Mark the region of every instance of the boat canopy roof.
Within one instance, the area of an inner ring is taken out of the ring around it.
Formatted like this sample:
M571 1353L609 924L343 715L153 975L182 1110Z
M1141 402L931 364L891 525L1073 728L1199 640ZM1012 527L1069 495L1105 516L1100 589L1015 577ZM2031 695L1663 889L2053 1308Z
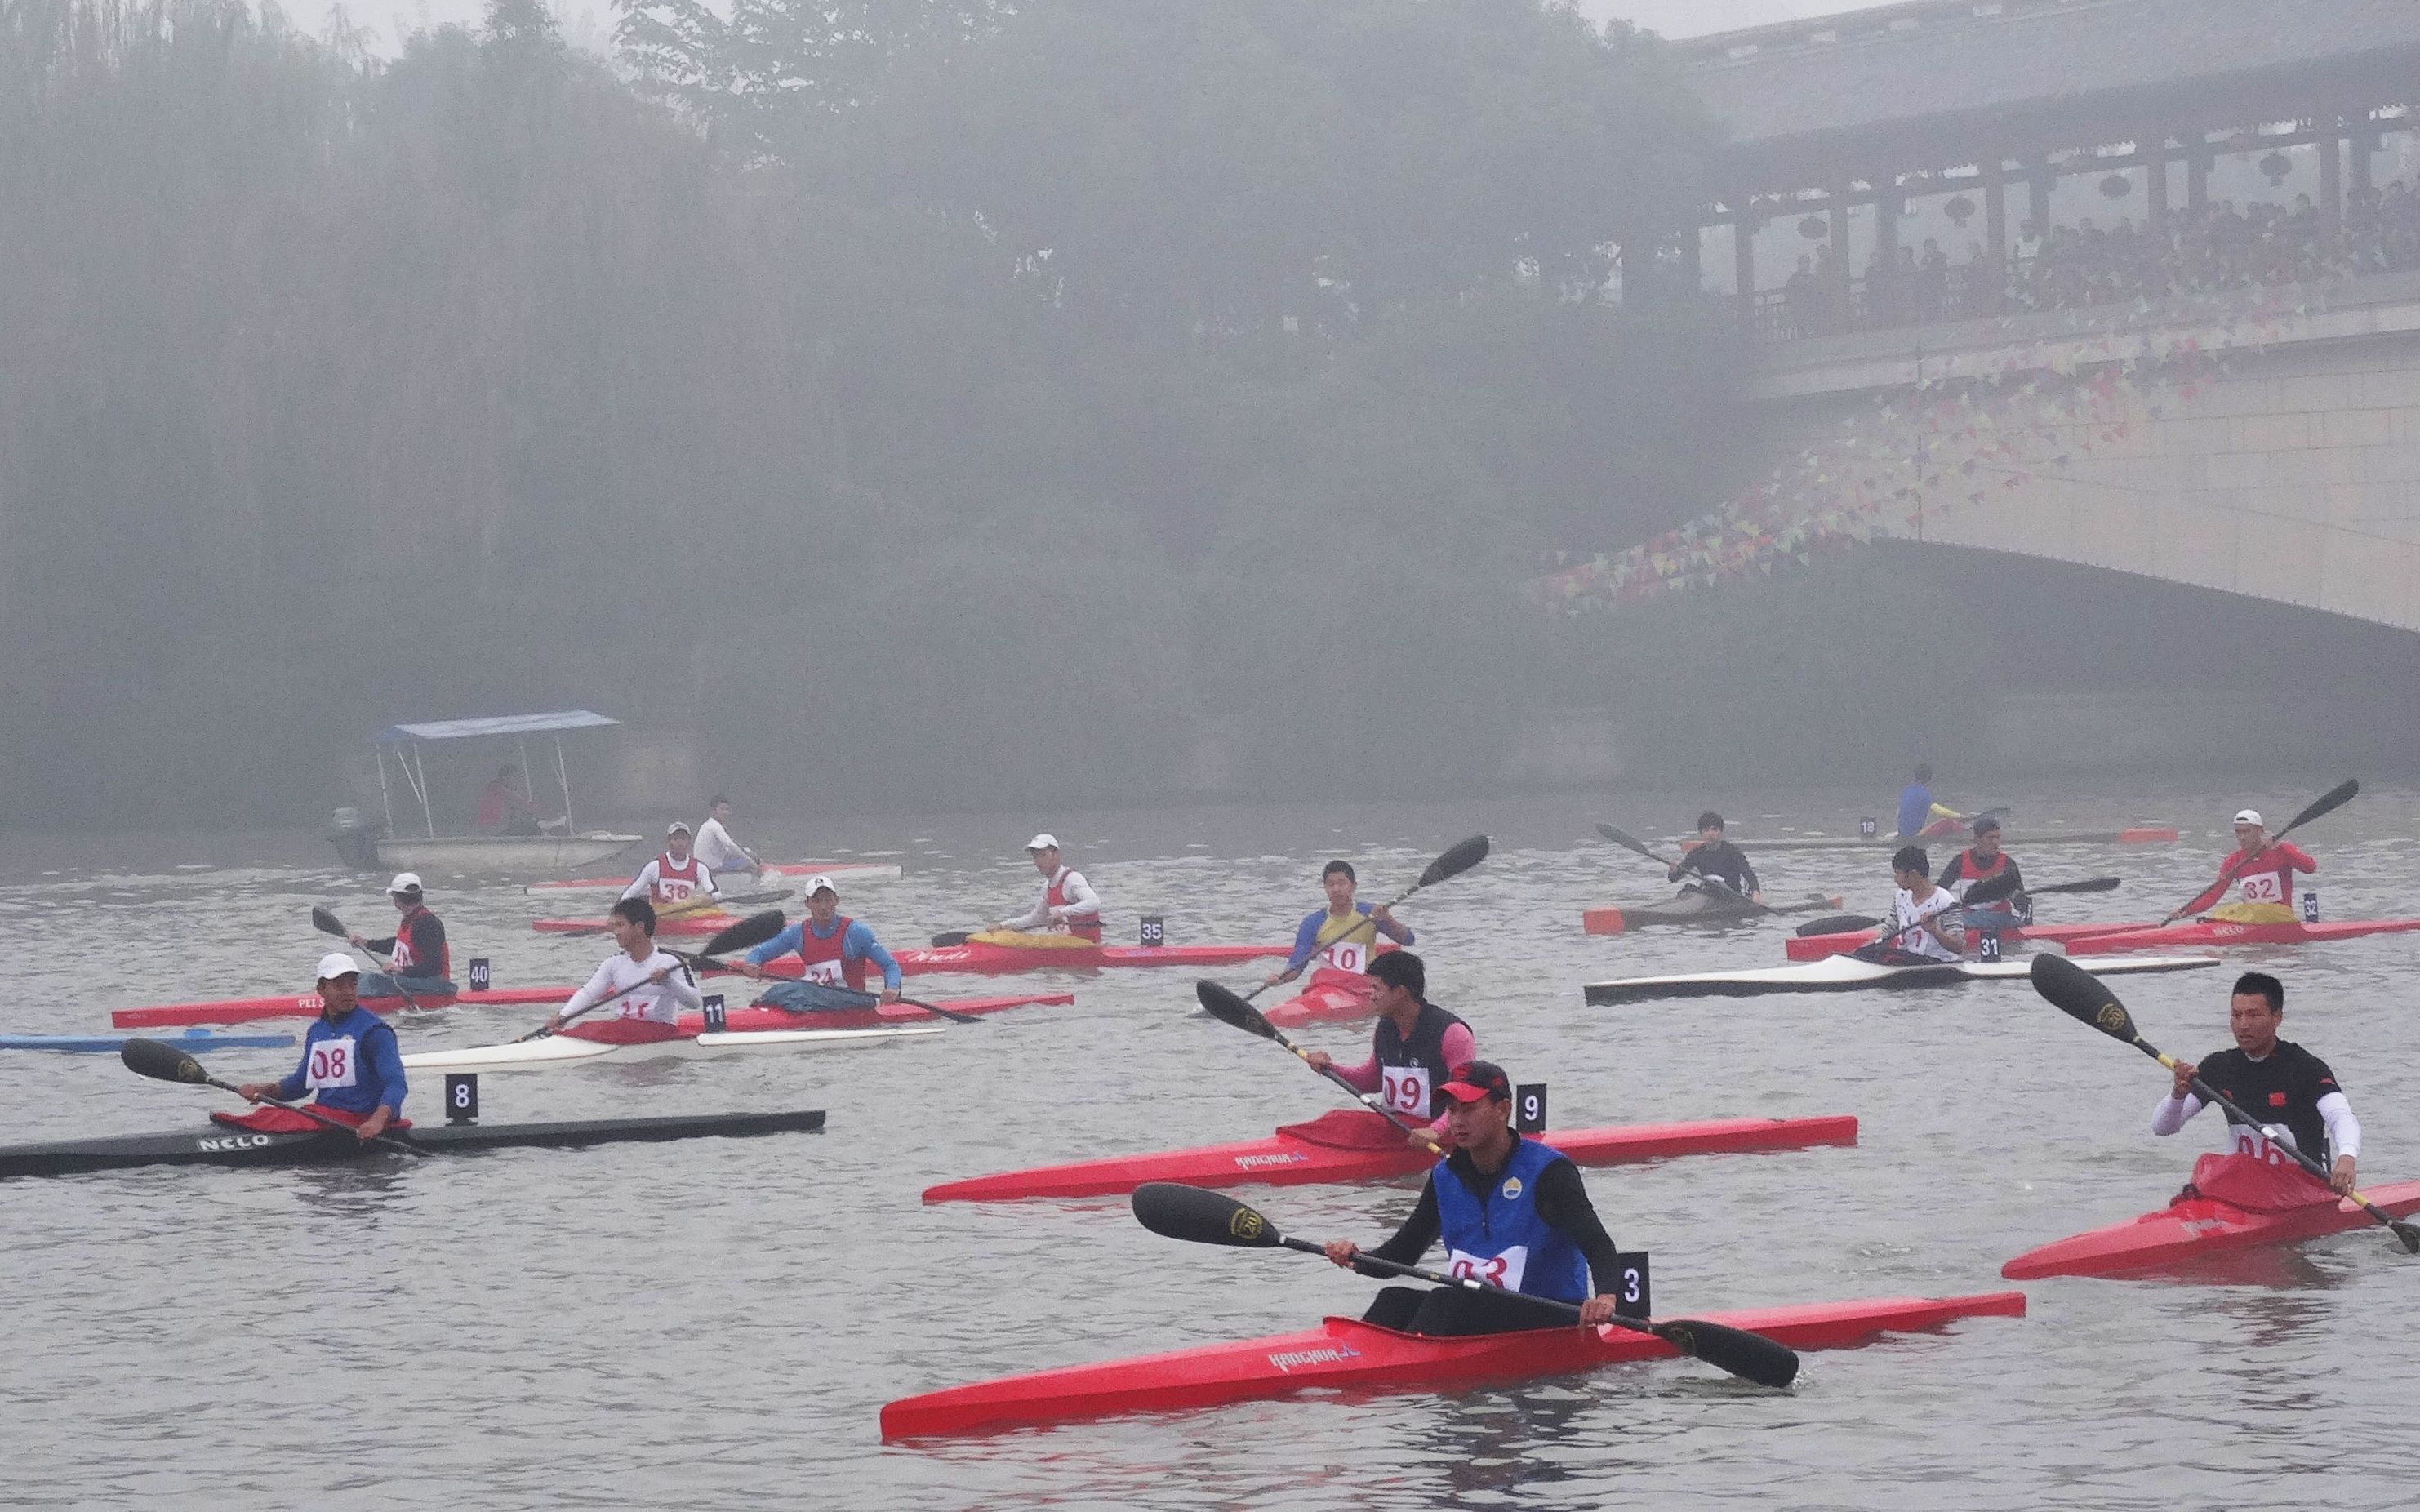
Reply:
M372 738L380 746L404 744L416 740L448 740L485 736L510 736L618 725L620 721L584 709L545 713L391 725Z

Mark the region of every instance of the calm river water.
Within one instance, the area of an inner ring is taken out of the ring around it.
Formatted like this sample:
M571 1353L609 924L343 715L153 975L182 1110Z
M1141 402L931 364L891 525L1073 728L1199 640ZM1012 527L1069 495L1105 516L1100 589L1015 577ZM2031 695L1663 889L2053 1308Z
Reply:
M1363 1305L1373 1285L1296 1254L1196 1249L1142 1232L1120 1200L924 1208L927 1183L1019 1165L1253 1136L1336 1105L1336 1094L1280 1050L1204 1019L1176 971L1066 978L1074 1007L1034 1009L863 1054L486 1078L487 1120L820 1105L826 1134L297 1171L155 1171L16 1181L0 1188L9 1362L0 1372L0 1506L756 1507L2141 1507L2412 1504L2420 1264L2369 1231L2193 1281L2033 1283L2031 1313L1808 1357L1792 1394L1747 1390L1687 1361L1442 1395L1265 1403L898 1448L878 1442L876 1412L890 1398L1010 1371L1292 1330ZM1379 900L1466 832L1497 836L1488 864L1410 905L1434 991L1521 1080L1545 1079L1559 1125L1854 1112L1858 1146L1590 1170L1588 1184L1620 1242L1653 1253L1659 1311L1999 1288L1998 1264L2035 1243L2157 1207L2214 1136L2214 1117L2169 1142L2147 1133L2164 1073L2009 983L1926 996L1846 995L1588 1009L1578 985L1598 977L1780 961L1779 927L1585 936L1582 906L1664 896L1661 873L1591 836L1597 820L1669 836L1695 815L1696 795L1621 794L1459 806L934 816L822 826L744 813L738 830L769 853L893 857L905 878L849 887L843 905L896 947L1022 905L1036 883L1016 847L1051 826L1105 895L1115 940L1156 912L1177 942L1279 939L1318 899L1318 863L1347 855ZM289 835L0 839L0 1030L100 1029L113 1007L303 989L321 947L305 910L328 901L359 928L391 918L377 883L341 871L315 838ZM2420 934L2269 954L2289 986L2288 1033L2334 1063L2364 1119L2367 1183L2420 1175L2420 1029L2408 991ZM2180 845L2017 852L2036 882L2118 872L2117 895L2044 901L2043 918L2157 917L2212 873L2230 811L2248 801L2282 819L2335 775L2255 790L1959 795L2015 806L2014 828L2176 823ZM133 1078L110 1057L0 1053L6 1141L174 1128L229 1100ZM2377 790L2305 832L2330 918L2410 914L2420 900L2420 796ZM577 981L608 947L534 935L520 888L431 881L458 954L491 956L500 986ZM2149 1039L2195 1057L2225 1045L2226 970L2118 982ZM1248 1195L1292 1232L1380 1239L1411 1205L1406 1186L1270 1188ZM1768 854L1768 894L1836 890L1873 912L1889 886L1881 856ZM1794 794L1735 809L1739 838L1890 810L1884 794ZM408 1025L406 1047L494 1041L539 1020L543 1011L463 1010ZM229 1080L282 1072L287 1051L215 1055ZM1340 1052L1367 1044L1366 1023L1306 1035ZM925 978L929 996L983 984Z

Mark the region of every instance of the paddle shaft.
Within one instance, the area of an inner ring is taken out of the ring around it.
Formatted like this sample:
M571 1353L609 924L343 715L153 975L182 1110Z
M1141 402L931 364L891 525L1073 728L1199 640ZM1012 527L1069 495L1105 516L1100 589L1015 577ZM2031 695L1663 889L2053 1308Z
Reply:
M1408 1134L1420 1134L1428 1149L1441 1159L1446 1156L1446 1150L1433 1139L1428 1137L1424 1129L1408 1121L1375 1099L1373 1095L1356 1088L1330 1066L1319 1066L1310 1060L1310 1055L1281 1031L1270 1026L1270 1037L1320 1074L1352 1096L1365 1106L1376 1112Z
M275 1098L262 1096L256 1102L299 1114L331 1131L346 1134L359 1139L359 1130L339 1120L313 1111L310 1107ZM431 1152L408 1142L381 1134L365 1142L380 1144L405 1151L416 1157L425 1158ZM214 1077L204 1077L204 1084L240 1096L241 1090L236 1086Z
M2334 1173L2298 1147L2273 1137L2269 1127L2205 1082L2195 1071L2190 1082L2195 1095L2250 1127L2260 1129L2273 1147L2278 1149L2312 1176L2332 1185ZM2356 1189L2344 1194L2376 1220L2396 1232L2411 1249L2417 1230L2376 1206ZM2130 1042L2173 1072L2189 1065L2163 1052L2137 1035Z

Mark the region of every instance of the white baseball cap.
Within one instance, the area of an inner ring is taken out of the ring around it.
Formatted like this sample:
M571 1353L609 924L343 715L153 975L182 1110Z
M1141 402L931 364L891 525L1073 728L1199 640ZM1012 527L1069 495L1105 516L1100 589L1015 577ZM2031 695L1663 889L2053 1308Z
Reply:
M410 872L397 872L387 888L390 893L418 893L424 890L422 880L417 873Z
M684 834L692 833L691 827L684 822L675 821L669 825L665 832L667 836L677 833Z
M2256 810L2247 808L2237 812L2232 823L2238 825L2262 825L2264 822L2260 813Z
M811 898L817 892L829 890L837 895L837 888L831 878L828 875L818 873L811 876L807 880L805 891L807 896Z
M331 952L320 959L317 970L317 980L323 981L348 975L359 976L361 968L353 957L344 952Z
M1025 848L1030 852L1038 852L1048 849L1057 849L1059 844L1054 836L1047 831L1036 835L1030 841Z

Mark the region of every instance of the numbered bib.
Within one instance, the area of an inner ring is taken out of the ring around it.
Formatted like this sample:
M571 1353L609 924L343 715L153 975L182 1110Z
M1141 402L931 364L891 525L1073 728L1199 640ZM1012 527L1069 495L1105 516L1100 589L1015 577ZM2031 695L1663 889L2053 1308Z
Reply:
M659 877L656 887L659 902L673 903L684 901L692 896L695 891L695 884L689 880Z
M843 985L844 962L836 958L806 964L803 968L802 980L811 983L829 986Z
M1475 1279L1509 1290L1519 1290L1526 1271L1527 1246L1514 1245L1492 1257L1478 1257L1457 1250L1450 1253L1449 1272L1456 1277Z
M2243 902L2258 903L2281 903L2287 901L2276 872L2266 872L2242 878L2241 896Z
M1326 947L1321 954L1326 964L1337 969L1357 973L1366 973L1370 962L1372 946L1370 941L1356 936L1350 939L1340 940Z
M1432 1105L1432 1096L1427 1067L1415 1065L1404 1067L1384 1066L1380 1068L1380 1096L1383 1106L1389 1112L1422 1119L1429 1118Z
M2230 1124L2228 1128L2233 1138L2229 1153L2241 1156L2248 1156L2272 1166L2284 1166L2297 1164L2275 1142L2270 1139L2260 1128L2249 1125Z
M309 1047L305 1063L305 1085L314 1092L329 1088L351 1088L357 1085L357 1043L353 1037L318 1041Z

